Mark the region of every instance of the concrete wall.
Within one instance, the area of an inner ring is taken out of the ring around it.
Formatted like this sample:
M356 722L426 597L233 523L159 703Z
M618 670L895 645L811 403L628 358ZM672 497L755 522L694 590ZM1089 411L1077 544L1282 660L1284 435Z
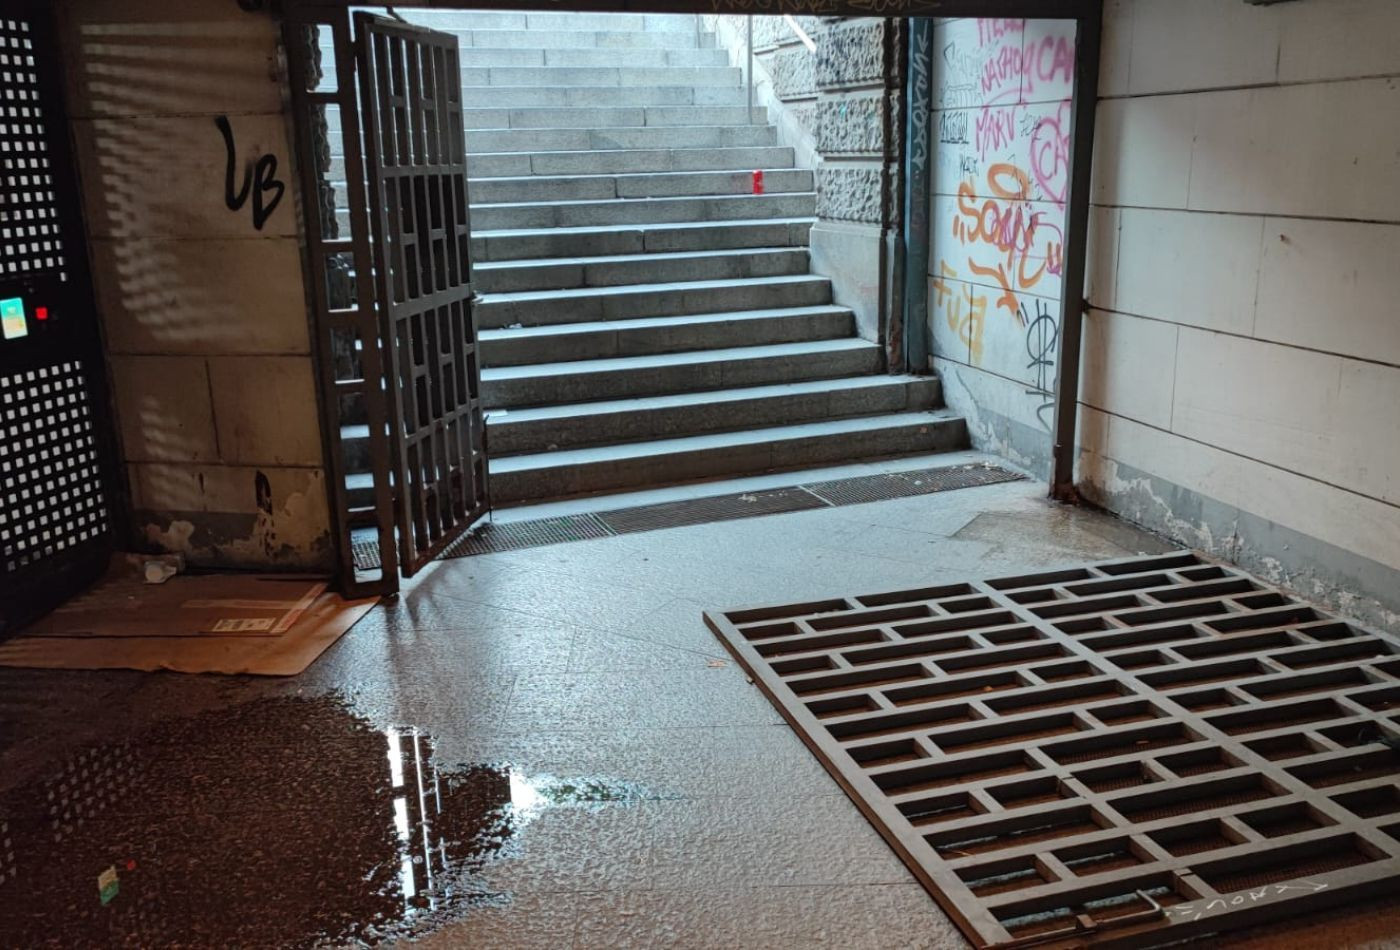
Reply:
M1075 43L1073 21L1006 19L951 19L938 22L933 31L933 110L928 127L933 144L928 271L929 331L934 361L949 403L966 416L977 447L1001 453L1038 472L1048 472L1059 325L1068 160L1069 114Z
M1400 607L1400 227L1400 4L1390 0L1310 0L1264 7L1214 0L1112 0L1107 10L1091 241L1092 271L1082 390L1080 480L1084 494L1129 517L1260 571L1303 592L1393 624Z
M245 13L226 0L77 0L65 5L62 33L73 132L83 187L99 307L109 345L116 411L131 488L135 537L148 548L183 552L196 564L309 568L329 565L330 549L323 463L297 234L299 223L277 27L270 17ZM215 118L226 116L235 147L234 199L255 162L263 169L236 210L229 208L225 192L226 144Z
M781 16L754 16L756 102L767 109L768 117L778 128L781 143L795 148L799 165L816 169L819 218L810 235L813 271L831 278L836 301L855 310L860 335L878 341L882 282L880 265L885 111L892 108L894 129L901 130L898 90L888 90L885 73L885 21L878 18L826 18L807 16L793 18L818 46L815 52L809 50ZM715 31L719 44L730 51L733 64L746 67L746 17L730 15L705 17L704 28Z

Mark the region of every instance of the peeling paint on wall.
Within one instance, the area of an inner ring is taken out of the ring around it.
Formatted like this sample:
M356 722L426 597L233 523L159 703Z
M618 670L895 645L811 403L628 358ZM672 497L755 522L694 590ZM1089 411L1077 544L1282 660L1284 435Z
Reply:
M324 481L320 472L314 472L300 483L278 476L276 489L272 478L257 470L247 484L245 511L176 511L144 509L137 511L143 539L154 549L180 553L193 563L210 566L324 569L330 566L332 546ZM221 507L232 507L225 499L217 498L210 500Z
M1082 465L1093 473L1080 486L1085 499L1183 544L1241 566L1265 580L1366 623L1400 634L1400 571L1205 496L1112 459L1085 452Z

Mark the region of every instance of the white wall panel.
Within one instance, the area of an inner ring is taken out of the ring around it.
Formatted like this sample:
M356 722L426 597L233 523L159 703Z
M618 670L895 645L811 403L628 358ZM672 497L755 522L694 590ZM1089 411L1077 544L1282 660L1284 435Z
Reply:
M1261 252L1262 218L1246 216L1205 214L1124 208L1120 213L1119 257L1113 309L1190 325L1246 334L1252 332L1256 280Z

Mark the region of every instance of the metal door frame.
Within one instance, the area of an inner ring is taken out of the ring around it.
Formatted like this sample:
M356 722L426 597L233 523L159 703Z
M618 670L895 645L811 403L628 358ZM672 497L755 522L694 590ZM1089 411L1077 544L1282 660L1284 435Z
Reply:
M1067 217L1056 380L1050 495L1066 502L1078 500L1074 484L1082 326L1086 303L1083 283L1086 268L1089 191L1094 139L1103 0L949 0L888 0L877 7L886 18L910 17L910 38L915 41L926 25L918 22L919 17L1029 17L1073 20L1076 25L1077 52L1072 99L1070 185L1066 197ZM889 205L906 212L903 231L893 243L890 275L903 317L900 342L906 355L921 345L924 314L910 312L921 303L925 292L907 288L913 276L908 257L927 243L908 233L909 224L918 220L907 204L927 196L927 162L910 161L917 151L908 138L918 127L910 120L898 160L905 173L897 195L890 196ZM751 14L764 4L759 0L572 0L572 12ZM868 17L873 13L871 0L783 0L782 13L809 13L832 17ZM356 0L286 0L286 16L292 21L329 23L337 17L345 19ZM475 9L528 11L541 8L540 0L477 0L470 4L448 0L420 0L416 7L443 10ZM348 528L340 535L342 568L354 576ZM909 48L911 63L906 75L917 79L924 65L918 61L930 51ZM336 433L327 438L336 443L328 456L333 475L342 464ZM912 121L916 105L906 88L904 100ZM333 488L340 509L343 479ZM298 140L304 137L303 117L298 115Z
M52 458L56 447L72 448L76 439L89 438L92 458L84 473L96 470L100 487L101 525L92 525L88 535L62 544L53 540L54 529L44 530L45 546L26 563L9 568L13 537L0 542L0 637L35 618L82 590L104 572L113 551L127 540L128 524L115 514L130 508L110 395L103 330L98 314L80 200L81 190L71 141L62 77L64 73L52 5L44 0L2 0L0 18L27 28L29 49L8 48L12 71L33 70L32 116L9 115L12 136L33 135L19 130L28 123L42 126L40 166L0 165L32 179L47 177L62 258L59 264L9 277L0 276L0 298L18 297L49 309L47 320L26 317L29 336L0 342L0 383L25 375L19 397L26 400L44 399L42 390L65 372L82 374L81 404L65 396L67 408L50 431L34 432L54 418L51 402L42 421L35 418L32 401L27 413L11 414L8 390L0 404L0 437L14 446L26 441L40 453L38 467L27 484L22 471L5 468L0 503L14 506L10 493L18 489L42 491L51 499L75 473L62 471L65 460ZM40 181L10 186L0 176L0 213L4 213L6 189L42 188ZM18 228L15 244L35 241L32 216ZM25 161L24 155L7 144L4 159ZM16 75L14 88L24 81Z

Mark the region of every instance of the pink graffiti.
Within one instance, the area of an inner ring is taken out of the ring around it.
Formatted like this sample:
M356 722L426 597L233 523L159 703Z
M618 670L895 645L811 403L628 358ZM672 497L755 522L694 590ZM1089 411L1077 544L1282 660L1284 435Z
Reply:
M1018 99L1020 93L1023 52L1024 21L1019 19L991 18L977 20L981 63L981 87L985 97Z
M999 152L1015 143L1018 136L1017 111L1016 107L984 107L979 113L976 120L975 141L980 157L985 161L991 152Z
M1022 75L1022 52L1020 48L1008 45L987 58L983 66L982 85L983 92L989 94L1010 86L1019 89Z
M1064 205L1068 181L1070 100L1061 103L1055 115L1041 118L1036 124L1032 132L1029 146L1031 171L1037 184L1046 197L1060 206Z
M1038 84L1068 83L1072 81L1075 58L1074 44L1065 36L1047 36L1037 41L1032 40L1025 48L1020 71L1024 76L1024 93L1032 93Z
M1001 40L1015 34L1019 43L1020 37L1024 30L1024 20L1016 18L982 18L977 21L979 37L979 45L984 46Z

